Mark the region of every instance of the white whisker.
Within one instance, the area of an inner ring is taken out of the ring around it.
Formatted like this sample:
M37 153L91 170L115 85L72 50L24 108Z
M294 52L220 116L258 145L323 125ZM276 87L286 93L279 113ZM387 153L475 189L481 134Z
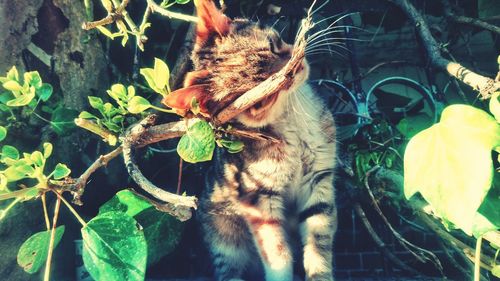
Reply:
M341 43L345 43L344 40L346 38L331 37L333 38L326 38L315 42L306 46L306 50L308 48L312 48L316 46L324 44Z
M319 49L321 50L317 50L310 52L306 53L307 56L315 55L324 53L333 54L333 53L338 55L344 59L348 60L347 59L347 56L332 49Z
M332 27L338 22L348 16L358 13L359 12L352 12L354 13L349 13L344 15L340 17L334 21L325 29L322 31L325 31L331 28ZM314 37L314 36L310 36L313 37ZM320 34L322 34L321 32ZM314 35L316 36L318 35Z

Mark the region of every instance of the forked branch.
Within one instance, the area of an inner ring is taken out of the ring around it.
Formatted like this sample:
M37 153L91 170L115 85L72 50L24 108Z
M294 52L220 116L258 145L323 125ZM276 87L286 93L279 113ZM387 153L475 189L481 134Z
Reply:
M485 99L489 98L496 90L500 89L500 82L497 82L491 78L480 75L458 63L445 59L441 54L440 46L432 35L426 22L420 13L408 0L388 0L398 6L407 16L410 21L414 24L423 43L431 63L435 66L447 72L452 76L473 88L474 90L478 91L482 98Z

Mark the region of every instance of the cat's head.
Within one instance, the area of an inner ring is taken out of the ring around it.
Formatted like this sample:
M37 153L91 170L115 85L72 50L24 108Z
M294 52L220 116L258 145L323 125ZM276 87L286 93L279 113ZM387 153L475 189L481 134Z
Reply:
M164 102L168 105L180 108L189 108L193 96L200 104L202 109L212 115L216 113L238 97L259 84L281 69L290 59L292 52L292 46L284 42L276 31L270 27L266 27L245 19L230 19L219 10L211 0L195 0L196 9L199 20L197 24L195 46L191 57L195 68L185 76L184 86L167 97ZM307 64L304 60L299 71L295 73L292 85L269 97L259 102L236 117L237 120L247 126L254 127L262 127L274 121L285 109L287 95L305 82L309 73Z

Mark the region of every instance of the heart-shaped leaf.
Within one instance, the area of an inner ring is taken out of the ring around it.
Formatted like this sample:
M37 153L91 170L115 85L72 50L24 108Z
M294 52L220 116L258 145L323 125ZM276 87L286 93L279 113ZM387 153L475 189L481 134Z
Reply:
M137 222L129 216L121 212L107 212L96 217L89 221L86 226L82 228L83 246L83 253L82 253L84 264L91 276L96 280L117 281L125 280L132 281L137 280L144 281L147 258L147 246L143 231L138 226Z
M7 130L4 126L0 126L0 141L2 141L6 138L7 134Z
M411 139L407 146L404 159L404 185L405 197L410 198L415 192L420 192L427 202L431 204L436 214L445 220L449 221L469 234L481 235L473 230L480 228L483 232L485 227L476 227L477 221L476 213L492 185L493 173L493 165L490 152L496 147L500 146L500 126L493 117L483 111L467 105L453 105L448 107L443 111L440 122L421 132Z
M184 224L167 213L158 211L151 203L133 193L129 190L122 190L111 199L99 208L99 215L109 212L119 211L135 218L143 228L148 247L148 265L153 264L158 261L164 256L172 252L179 241L181 236Z
M41 87L36 90L36 94L40 97L41 100L45 102L46 101L50 98L53 92L53 86L47 83L43 83Z
M181 158L187 162L194 163L208 161L212 159L214 148L215 150L215 135L209 123L203 120L200 120L189 127L185 135L182 136L179 142L177 147L177 151Z
M35 273L44 265L47 258L51 233L51 231L44 231L36 233L26 240L21 246L18 252L17 259L18 264L28 273L32 274ZM60 226L56 228L54 244L54 248L58 245L64 233L65 228L64 226Z
M165 62L155 57L154 62L154 80L156 87L157 88L162 90L167 86L170 76L169 68Z
M134 114L138 114L150 108L151 106L150 102L144 98L140 96L135 96L131 98L131 99L128 103L127 109L130 113Z
M60 163L58 163L55 168L53 172L53 176L56 180L64 178L68 176L71 172L71 171L67 166L67 165Z

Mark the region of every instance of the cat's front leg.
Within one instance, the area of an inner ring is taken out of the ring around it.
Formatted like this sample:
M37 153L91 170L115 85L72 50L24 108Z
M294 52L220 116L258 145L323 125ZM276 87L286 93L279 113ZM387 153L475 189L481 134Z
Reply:
M309 198L302 207L299 215L300 229L303 246L303 262L306 275L306 280L323 281L329 281L333 280L332 260L333 240L337 225L337 219L334 201L333 184L333 171L323 171L317 174L311 188L311 194Z
M250 230L252 231L255 244L261 258L264 269L265 277L266 281L293 281L293 258L283 227L283 220L281 215L276 215L277 211L271 211L272 199L260 198L260 207L269 203L267 210L263 210L252 206L246 206L250 211L246 217ZM265 203L261 201L270 201Z

